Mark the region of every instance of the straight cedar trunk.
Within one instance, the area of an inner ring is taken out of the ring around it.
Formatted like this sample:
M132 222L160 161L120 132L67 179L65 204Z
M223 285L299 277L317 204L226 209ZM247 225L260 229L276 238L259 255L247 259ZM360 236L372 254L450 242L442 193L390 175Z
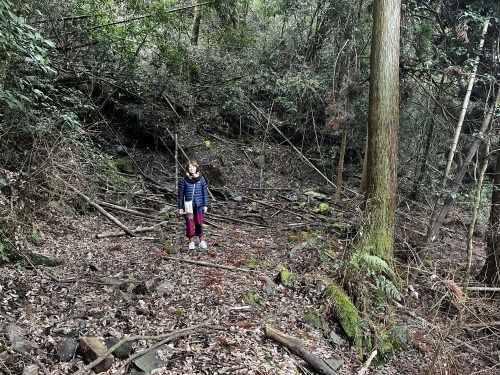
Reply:
M363 247L372 253L390 262L393 257L395 214L397 187L397 145L399 121L399 73L401 0L375 0L373 11L373 24L370 62L371 66L369 100L369 115L366 160L366 184L365 197L366 201L365 214L367 226L363 243Z
M196 62L198 53L198 44L200 28L201 20L201 5L196 5L194 9L193 23L191 28L190 43L188 61L188 82L192 84L197 82L199 78L199 68Z
M481 277L487 284L500 285L500 154L497 150L496 159L496 163L494 175L493 191L491 201L491 208L489 222L489 226L487 234L486 260L482 270L481 271Z

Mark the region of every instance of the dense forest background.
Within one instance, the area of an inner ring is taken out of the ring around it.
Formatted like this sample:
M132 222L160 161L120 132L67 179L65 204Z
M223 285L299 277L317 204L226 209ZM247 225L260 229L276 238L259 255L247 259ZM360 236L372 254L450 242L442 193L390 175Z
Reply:
M126 175L138 170L167 200L175 195L175 178L186 159L199 157L216 193L245 183L258 189L313 187L345 204L356 217L343 235L349 238L351 260L340 262L342 285L362 312L375 301L348 280L364 274L391 299L400 300L402 292L393 270L399 266L419 270L433 266L432 255L450 238L462 237L460 258L451 259L453 268L438 270L458 288L493 288L500 283L499 213L500 163L498 144L500 41L500 6L497 1L415 0L391 1L388 5L401 7L400 43L383 46L382 53L399 50L397 132L381 130L380 139L391 138L397 146L395 163L397 183L388 187L393 200L388 206L396 220L382 220L391 227L385 246L362 239L377 218L373 184L387 183L370 175L377 172L371 161L387 146L369 141L367 135L374 134L369 109L373 72L374 14L384 1L280 0L219 0L200 2L165 0L96 1L92 0L0 1L0 261L10 265L24 263L25 251L37 243L40 214L81 215L93 211L89 203L117 191L115 200L127 200L135 186ZM241 178L239 163L213 145L219 139L257 150L249 159L261 171L258 179ZM134 197L134 204L162 210L162 203ZM498 362L498 330L493 329L491 355ZM290 152L282 161L266 148L285 148ZM373 345L351 339L368 353ZM150 159L161 165L155 169L148 169ZM277 170L263 172L277 160ZM408 217L422 219L408 225ZM331 212L326 205L318 211Z

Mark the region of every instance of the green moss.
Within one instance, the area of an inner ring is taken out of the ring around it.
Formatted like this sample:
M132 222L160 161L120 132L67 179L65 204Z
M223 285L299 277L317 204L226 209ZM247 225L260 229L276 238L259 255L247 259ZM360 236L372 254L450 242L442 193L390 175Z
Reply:
M255 294L249 293L246 298L248 304L249 303L251 305L255 305L259 304L263 302L263 298L258 294Z
M184 310L182 307L179 307L172 311L172 315L177 316L175 317L179 317L183 315L185 311Z
M133 163L129 160L124 158L117 158L113 160L116 167L116 169L122 172L130 174L134 173L134 167Z
M364 322L353 303L349 299L346 294L341 291L339 287L332 283L327 289L327 293L330 297L333 305L336 316L342 328L350 340L360 349L361 349L367 346L363 342L363 333L362 329Z
M391 328L379 331L376 334L377 345L376 345L378 353L377 357L377 361L380 363L387 361L390 357L396 353L396 352L404 349L411 338L411 334L406 327L399 326L395 326Z
M316 312L308 312L305 317L305 322L310 326L316 328L320 328L322 325L321 319Z
M329 213L330 209L329 205L326 203L320 203L317 207L313 209L313 212L324 214L325 214Z
M292 272L289 271L285 266L280 264L277 267L280 271L275 280L276 282L284 284L288 284L291 282L292 276Z

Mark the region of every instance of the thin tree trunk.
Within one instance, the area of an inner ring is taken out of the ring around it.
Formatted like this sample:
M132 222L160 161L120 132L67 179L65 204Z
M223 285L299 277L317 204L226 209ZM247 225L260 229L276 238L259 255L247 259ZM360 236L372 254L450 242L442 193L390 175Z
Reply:
M341 147L339 155L338 172L337 177L337 181L336 198L339 199L341 195L342 190L343 178L344 163L346 146L347 138L347 131L345 127L342 130L342 140Z
M367 182L367 178L368 158L368 151L367 153L368 145L368 133L367 131L365 142L364 154L363 161L362 172L360 184L360 192L362 193L366 193Z
M472 264L473 250L473 240L475 224L477 217L481 200L481 195L484 178L488 166L489 154L489 142L486 146L485 159L482 166L477 184L476 191L476 197L473 208L470 221L468 234L467 239L467 262L465 275L464 280L464 292L466 293L470 277Z
M480 275L485 282L489 284L496 285L500 285L500 152L496 151L496 163L494 175L493 191L492 192L490 216L489 221L489 226L487 234L486 261L480 273Z
M417 196L421 185L425 178L427 170L428 160L429 158L436 121L439 111L439 106L435 103L432 110L429 107L431 107L430 102L427 109L430 115L429 121L427 126L427 130L425 144L424 148L420 162L420 167L418 175L415 179L414 182L411 195L415 197ZM439 87L443 84L444 80L444 76L443 74ZM441 90L439 90L437 94L437 98L441 97L440 96ZM429 98L429 101L437 100L433 98Z
M493 114L496 107L496 103L500 100L500 88L498 88L495 98L492 103L475 138L473 143L470 148L465 160L453 182L453 185L445 198L444 202L440 206L439 201L436 201L430 221L426 237L428 242L433 241L439 230L443 221L452 205L454 195L458 192L460 185L470 163L474 155L477 151L480 145L484 140L485 134L487 131L493 118Z
M452 162L455 154L462 128L464 119L466 114L469 103L472 90L475 82L477 69L479 62L480 58L481 57L477 56L471 73L465 97L463 103L457 126L455 132L453 141L448 157L447 165L445 170L443 179L442 183L443 187L446 185L449 175L451 167ZM489 24L489 19L486 19L483 26L479 47L479 51L481 50L484 44L484 37L487 31Z

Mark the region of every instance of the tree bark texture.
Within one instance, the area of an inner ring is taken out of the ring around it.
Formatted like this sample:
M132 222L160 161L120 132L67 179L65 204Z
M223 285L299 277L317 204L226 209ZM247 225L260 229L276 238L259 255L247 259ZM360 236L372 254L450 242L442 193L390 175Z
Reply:
M373 12L372 47L370 59L371 66L369 100L369 114L366 165L366 205L365 209L367 228L365 233L364 244L370 252L388 261L392 260L393 252L397 178L397 144L399 121L399 69L401 0L375 0Z

